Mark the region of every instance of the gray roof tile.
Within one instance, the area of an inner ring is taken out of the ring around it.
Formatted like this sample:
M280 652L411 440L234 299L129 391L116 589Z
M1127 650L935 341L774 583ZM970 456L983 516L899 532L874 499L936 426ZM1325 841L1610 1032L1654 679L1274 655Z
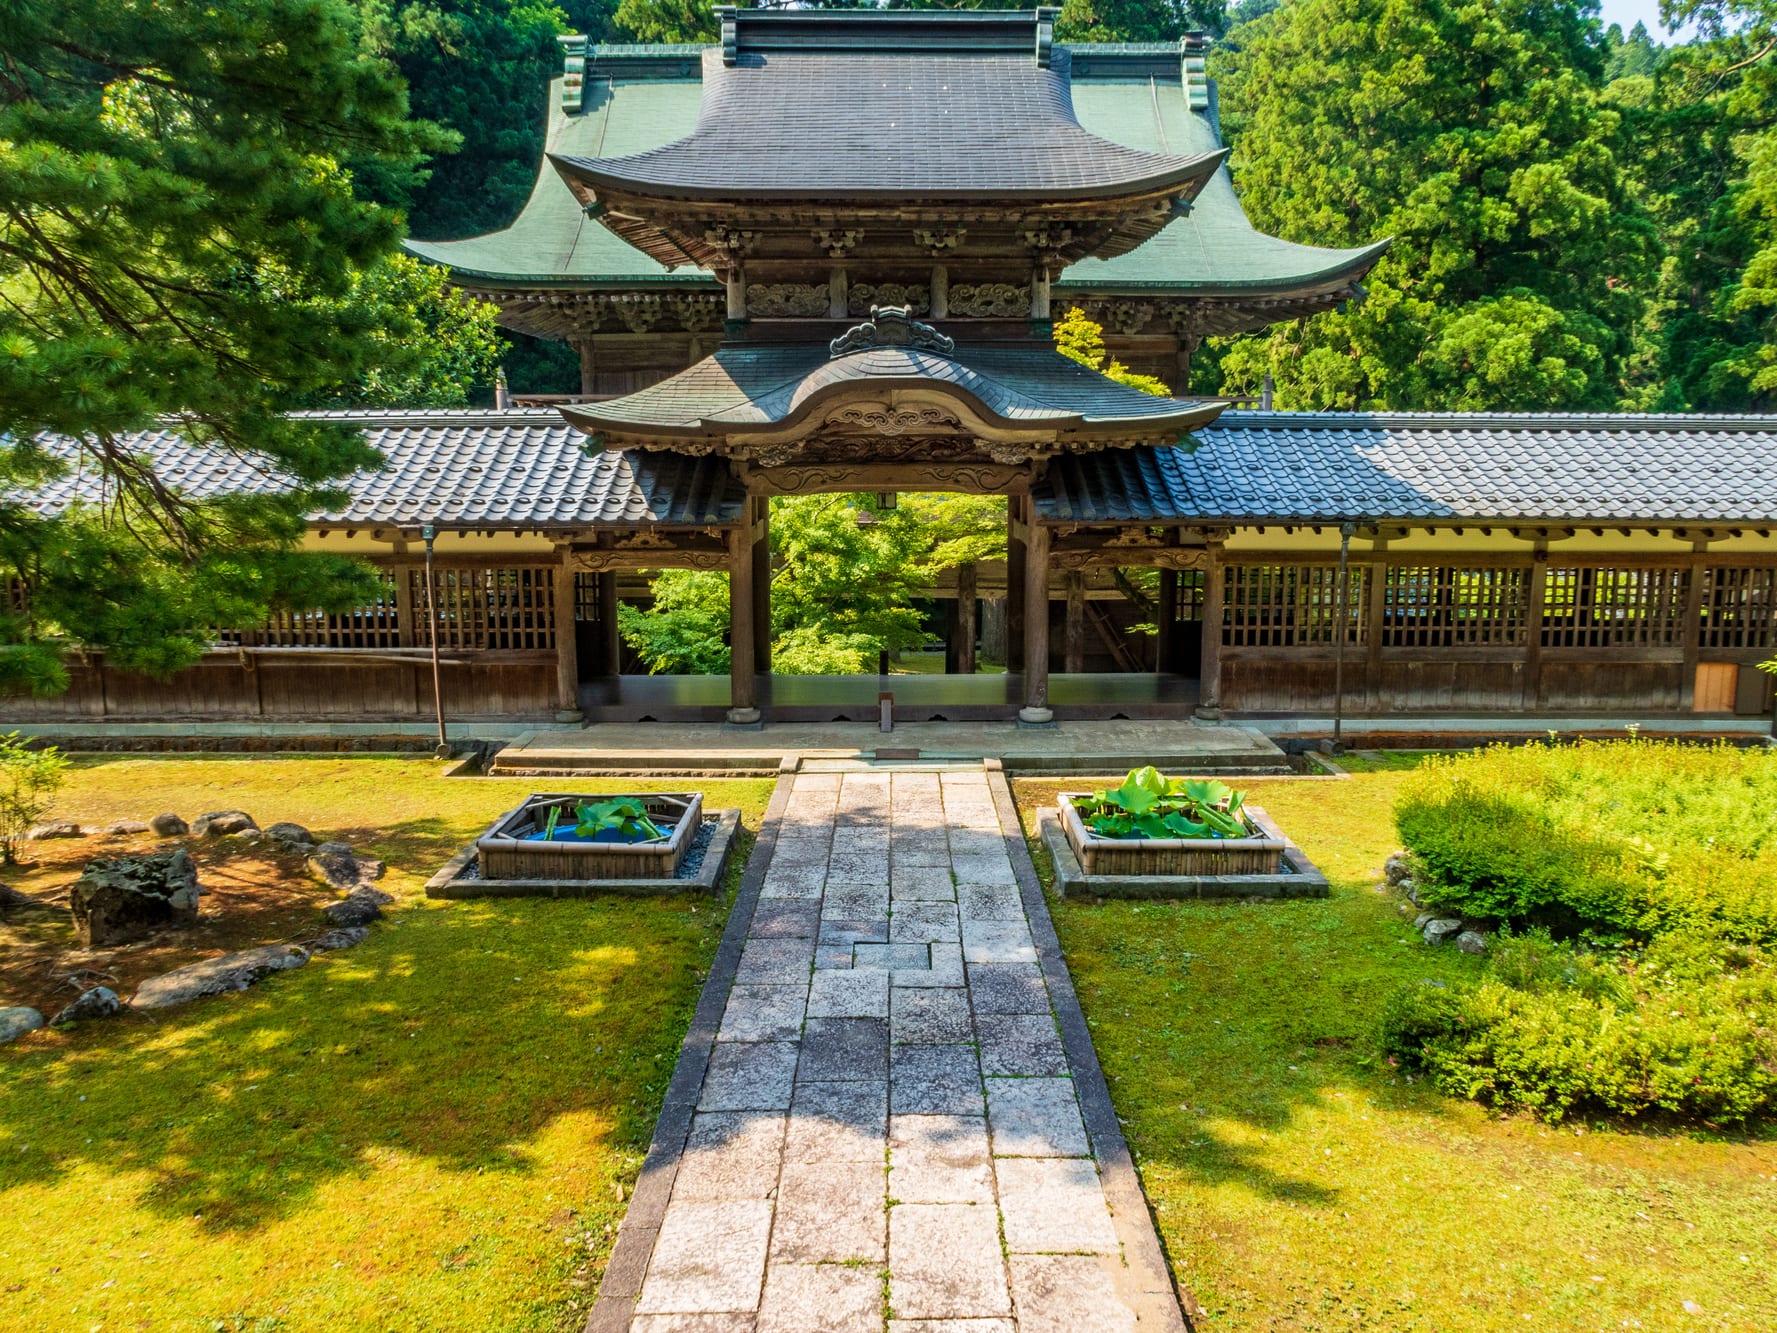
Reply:
M340 412L309 415L364 427L366 440L385 455L387 468L351 477L343 486L352 496L346 507L314 514L316 522L410 527L434 522L446 527L694 526L735 521L745 498L723 462L668 453L588 453L583 438L550 409L497 412ZM195 447L170 428L137 433L129 442L136 451L151 456L161 478L196 499L279 486L279 479L259 462L217 449ZM78 450L72 441L52 439L46 445L76 468L68 476L18 496L27 507L47 515L61 512L73 499L102 500L100 479L90 466L81 470Z
M1777 417L1589 415L1430 414L1402 415L1229 412L1195 435L1196 448L1157 448L1068 456L1054 461L1036 496L1039 511L1051 519L1080 521L1341 522L1349 520L1549 521L1575 524L1777 523Z

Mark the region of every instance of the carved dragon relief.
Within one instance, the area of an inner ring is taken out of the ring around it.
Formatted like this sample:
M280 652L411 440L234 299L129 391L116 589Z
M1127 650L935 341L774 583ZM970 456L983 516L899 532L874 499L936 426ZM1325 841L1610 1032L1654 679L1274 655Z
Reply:
M1009 283L983 283L952 286L949 290L949 309L953 315L980 318L1021 318L1028 315L1031 307L1029 286Z
M829 303L829 289L824 285L783 283L752 285L747 289L747 306L749 314L764 317L818 317L827 315Z

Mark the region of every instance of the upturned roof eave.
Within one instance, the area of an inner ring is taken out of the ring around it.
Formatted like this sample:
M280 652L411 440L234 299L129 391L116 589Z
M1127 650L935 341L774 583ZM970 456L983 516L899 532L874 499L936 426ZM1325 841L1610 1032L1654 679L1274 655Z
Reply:
M1054 284L1055 292L1088 291L1105 294L1151 294L1175 291L1182 295L1203 296L1226 292L1244 297L1305 297L1329 295L1365 277L1392 244L1392 236L1356 250L1327 252L1339 257L1324 268L1278 277L1269 276L1257 279L1149 280L1070 278L1065 272Z

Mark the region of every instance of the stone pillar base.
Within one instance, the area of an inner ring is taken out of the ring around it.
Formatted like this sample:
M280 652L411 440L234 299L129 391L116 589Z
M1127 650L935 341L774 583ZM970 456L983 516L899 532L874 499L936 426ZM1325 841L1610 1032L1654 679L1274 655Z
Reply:
M1223 713L1220 707L1212 706L1200 706L1193 712L1193 719L1198 722L1211 723L1220 723L1223 719Z
M759 709L752 707L732 708L727 711L725 722L726 726L751 730L762 729L762 715Z
M555 722L567 724L582 723L586 720L583 709L559 709L553 714Z
M1018 725L1025 728L1036 727L1055 727L1053 711L1046 707L1027 707L1020 708L1018 715Z

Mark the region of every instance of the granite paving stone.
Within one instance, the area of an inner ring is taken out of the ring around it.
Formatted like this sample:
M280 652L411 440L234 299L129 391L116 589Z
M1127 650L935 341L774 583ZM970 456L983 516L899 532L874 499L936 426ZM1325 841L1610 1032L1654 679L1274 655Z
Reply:
M862 1261L880 1264L884 1258L887 1211L885 1170L881 1162L804 1162L783 1164L770 1252L771 1263L850 1263Z
M974 1021L984 1076L1040 1076L1063 1077L1069 1072L1064 1049L1052 1018L1047 1014L979 1014Z
M773 1210L771 1202L756 1200L717 1201L686 1201L668 1207L655 1242L637 1311L643 1313L754 1312L759 1304Z
M796 1077L799 1082L864 1080L888 1077L888 1024L880 1019L822 1018L808 1020L804 1029Z
M968 983L976 1014L1051 1014L1051 1007L1039 967L1033 963L977 964L968 966Z
M800 1036L808 990L807 985L737 985L731 990L718 1035L720 1041L750 1042L759 1041L794 1041Z
M1094 1163L1088 1158L1006 1158L995 1163L1006 1248L1012 1253L1115 1253L1119 1245Z
M1026 921L970 920L962 923L962 939L964 959L969 963L989 963L1036 962L1035 947Z
M1070 1078L990 1078L985 1080L988 1100L988 1118L995 1157L1023 1156L1038 1157L1086 1156L1090 1149Z
M912 901L894 904L889 924L890 941L927 943L940 941L953 942L960 940L960 928L956 905L951 902Z
M986 774L979 772L794 775L775 853L761 883L676 1167L634 1309L625 1313L630 1333L1062 1333L1134 1333L1134 1320L1117 1284L1124 1253L1088 1139Z
M967 992L961 988L901 986L893 988L890 1007L890 1040L894 1043L911 1043L928 1045L971 1042L975 1036Z
M1136 1333L1137 1321L1133 1313L1120 1301L1105 1262L1089 1256L1053 1255L1012 1255L1008 1263L1015 1298L1019 1333Z
M836 1333L853 1330L876 1330L882 1327L882 1283L879 1269L835 1264L780 1263L774 1259L756 1326L757 1333Z
M705 1110L783 1110L789 1107L798 1054L798 1043L718 1043L713 1047L702 1087L698 1108Z
M994 1203L994 1178L986 1122L980 1116L896 1115L890 1119L888 1190L897 1205L911 1203Z
M890 1114L981 1115L983 1107L981 1079L976 1051L972 1045L895 1045L890 1048Z
M756 938L747 940L742 952L736 977L737 984L807 983L812 968L814 941L809 939Z
M1010 1313L1010 1300L1000 1242L997 1210L991 1205L950 1204L898 1204L889 1211L889 1299L896 1316L919 1318L963 1318Z
M811 1018L889 1018L889 973L883 970L849 970L816 971L809 990L806 1014Z

